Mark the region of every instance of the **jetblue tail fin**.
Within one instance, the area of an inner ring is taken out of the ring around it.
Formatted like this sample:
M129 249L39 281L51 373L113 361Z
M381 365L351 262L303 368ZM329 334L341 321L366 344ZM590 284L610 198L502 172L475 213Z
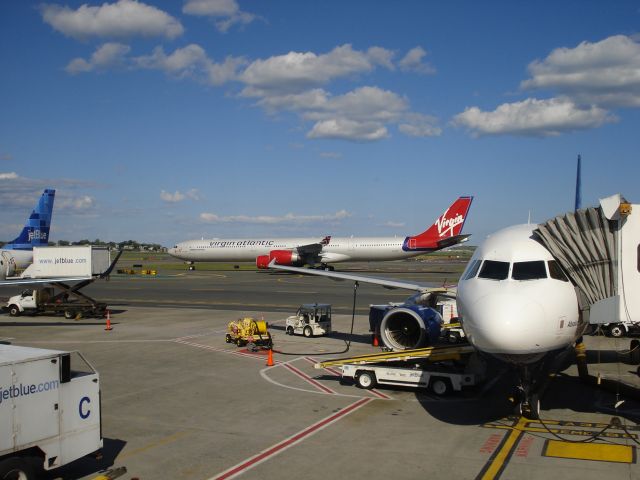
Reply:
M45 189L38 203L32 212L19 236L4 246L3 249L24 250L30 250L35 246L48 246L49 234L55 195L55 190L51 189Z
M473 197L459 197L435 222L430 228L418 235L406 238L403 246L403 250L408 251L429 251L438 250L465 241L470 235L460 235L473 199Z

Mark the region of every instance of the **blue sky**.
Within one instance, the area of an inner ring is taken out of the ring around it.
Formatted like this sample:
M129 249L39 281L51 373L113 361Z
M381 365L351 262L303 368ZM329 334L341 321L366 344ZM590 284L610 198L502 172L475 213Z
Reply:
M636 2L565 1L561 2L285 1L199 0L174 1L36 2L5 0L0 5L0 239L11 240L45 186L58 189L51 239L139 240L167 245L189 238L251 236L399 235L420 233L460 194L476 197L465 229L475 244L494 230L527 220L542 221L572 208L577 154L583 154L583 205L618 192L639 204L640 102L640 5Z

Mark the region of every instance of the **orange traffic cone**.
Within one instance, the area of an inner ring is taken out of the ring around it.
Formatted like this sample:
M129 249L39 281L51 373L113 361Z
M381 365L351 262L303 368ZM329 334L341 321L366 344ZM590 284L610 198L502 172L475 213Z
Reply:
M373 339L372 346L377 347L379 346L379 342L377 333L374 333L373 335Z
M107 315L106 326L105 331L109 331L113 329L112 328L110 320L110 310L107 310Z
M273 358L273 350L270 348L269 347L267 361L266 366L270 367L275 365Z

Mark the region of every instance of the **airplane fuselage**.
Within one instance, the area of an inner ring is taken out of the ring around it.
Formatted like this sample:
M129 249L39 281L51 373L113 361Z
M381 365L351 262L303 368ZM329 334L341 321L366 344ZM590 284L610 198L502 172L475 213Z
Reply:
M169 250L169 254L182 260L198 262L209 261L247 262L254 261L259 255L267 255L274 250L292 250L301 246L318 243L319 238L290 238L286 239L213 239L193 240L179 243ZM407 237L331 237L329 244L324 246L320 255L321 263L334 263L346 261L378 261L402 259L430 252L434 249L408 250L407 245Z

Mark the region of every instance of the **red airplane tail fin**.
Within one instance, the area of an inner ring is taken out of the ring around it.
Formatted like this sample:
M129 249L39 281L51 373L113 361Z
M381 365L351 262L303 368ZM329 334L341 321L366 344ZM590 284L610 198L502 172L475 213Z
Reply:
M466 240L470 236L461 234L473 197L467 196L465 197L460 197L435 221L433 225L423 232L415 236L407 237L404 247L405 250L437 250L451 246Z

